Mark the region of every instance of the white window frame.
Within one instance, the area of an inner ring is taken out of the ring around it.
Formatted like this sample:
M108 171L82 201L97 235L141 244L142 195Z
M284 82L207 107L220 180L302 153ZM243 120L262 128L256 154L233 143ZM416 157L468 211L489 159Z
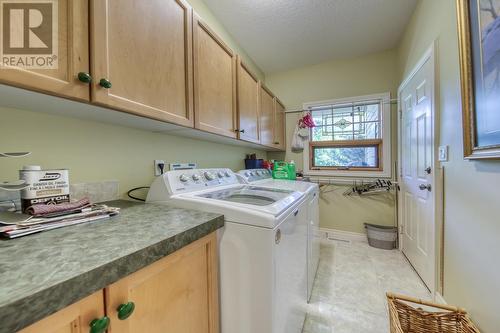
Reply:
M382 170L378 171L350 170L310 170L310 163L309 140L304 143L303 159L304 173L307 176L345 177L361 178L390 178L392 174L392 137L391 114L390 97L390 93L377 94L349 97L347 98L308 102L303 104L303 109L307 110L311 108L327 105L358 103L382 100L381 107L382 150Z

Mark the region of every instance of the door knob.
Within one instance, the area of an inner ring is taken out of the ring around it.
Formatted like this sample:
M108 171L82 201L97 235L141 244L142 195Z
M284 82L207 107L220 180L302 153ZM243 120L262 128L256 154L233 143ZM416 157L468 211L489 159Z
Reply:
M85 72L79 72L77 76L79 81L80 81L84 83L90 83L92 80L92 78L90 74Z
M425 170L425 171L427 174L431 174L432 169L430 168L432 167L427 167Z
M428 190L430 192L432 188L430 184L420 184L419 187L420 190L425 191L423 190Z
M89 333L104 333L107 329L109 326L110 320L108 317L104 316L104 317L97 319L92 320L90 324L89 323L90 328Z
M110 81L104 78L103 78L99 81L99 85L104 88L108 89L112 87L112 85Z
M120 320L124 320L126 319L134 312L135 308L135 303L133 302L128 302L123 304L122 305L121 303L117 309L117 315Z

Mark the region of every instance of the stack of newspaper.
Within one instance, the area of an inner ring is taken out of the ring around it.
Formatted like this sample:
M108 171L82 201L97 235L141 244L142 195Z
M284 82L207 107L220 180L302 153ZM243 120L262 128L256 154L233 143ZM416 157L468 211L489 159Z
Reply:
M0 213L0 236L7 238L15 238L39 232L87 222L92 222L97 220L106 219L119 214L119 208L109 207L102 204L97 204L75 211L53 214L42 217L29 216L24 214L4 213Z

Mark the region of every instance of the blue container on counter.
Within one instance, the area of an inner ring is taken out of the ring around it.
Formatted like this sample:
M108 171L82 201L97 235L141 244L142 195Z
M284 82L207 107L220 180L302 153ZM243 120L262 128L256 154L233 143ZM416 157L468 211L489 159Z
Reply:
M263 164L263 159L245 159L245 169L258 169L262 168Z

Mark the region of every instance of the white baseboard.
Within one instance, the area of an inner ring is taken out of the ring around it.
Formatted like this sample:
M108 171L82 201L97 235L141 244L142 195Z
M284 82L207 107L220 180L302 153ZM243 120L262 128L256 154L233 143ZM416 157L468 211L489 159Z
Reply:
M435 302L441 304L447 305L447 303L443 296L438 292L436 290L435 295Z
M324 238L327 239L333 240L337 240L349 242L367 242L367 238L366 234L362 233L353 232L334 229L326 228L320 228L320 231L324 234Z

